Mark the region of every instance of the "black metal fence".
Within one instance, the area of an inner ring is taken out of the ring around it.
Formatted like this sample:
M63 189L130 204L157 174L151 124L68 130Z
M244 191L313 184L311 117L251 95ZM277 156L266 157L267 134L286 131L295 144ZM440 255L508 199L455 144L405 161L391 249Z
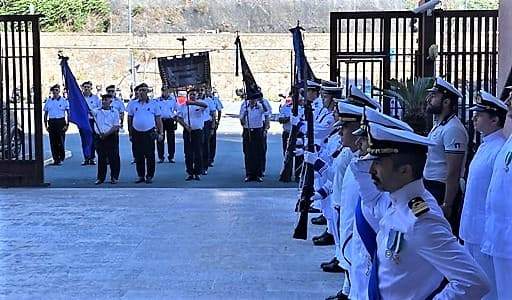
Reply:
M43 184L43 162L41 88L40 43L39 21L40 15L0 15L0 186L34 185Z
M460 89L464 95L459 107L459 115L467 127L473 142L474 133L471 123L471 114L467 109L473 102L473 97L478 90L483 89L496 95L498 48L498 10L474 11L449 11L435 10L431 16L416 14L406 11L366 12L330 12L330 79L345 85L355 84L368 94L383 98L374 88L389 88L389 79L405 80L417 77L442 76ZM399 107L387 99L380 99L385 113L398 114Z

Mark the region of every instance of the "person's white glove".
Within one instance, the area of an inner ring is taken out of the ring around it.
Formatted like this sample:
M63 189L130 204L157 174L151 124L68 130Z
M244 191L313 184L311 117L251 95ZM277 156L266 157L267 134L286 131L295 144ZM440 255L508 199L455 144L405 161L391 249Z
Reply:
M293 152L295 155L296 156L303 156L305 152L304 149L300 148L298 148L293 151Z
M323 198L321 194L317 192L315 192L313 196L311 196L310 200L313 201L322 200Z
M293 116L293 114L290 118L290 119L292 126L294 126L298 125L300 121L300 117L296 116Z
M304 154L304 162L310 164L314 164L318 158L318 153L314 152L305 151Z

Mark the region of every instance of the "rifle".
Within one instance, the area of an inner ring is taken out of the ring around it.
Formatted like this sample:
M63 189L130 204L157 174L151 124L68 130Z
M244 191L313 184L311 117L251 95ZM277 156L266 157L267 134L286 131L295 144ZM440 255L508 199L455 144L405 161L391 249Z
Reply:
M293 125L287 142L287 146L284 160L282 169L280 174L279 181L284 182L290 182L293 172L293 164L295 156L294 151L296 147L297 135L299 131L298 125ZM299 90L294 85L293 89L292 100L292 115L296 118L298 115Z

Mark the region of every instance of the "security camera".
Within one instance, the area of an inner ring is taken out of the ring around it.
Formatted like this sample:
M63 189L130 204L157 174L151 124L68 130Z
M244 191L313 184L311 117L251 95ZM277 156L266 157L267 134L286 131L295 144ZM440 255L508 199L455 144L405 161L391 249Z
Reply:
M424 3L413 10L413 13L416 14L421 14L426 12L427 14L431 14L432 10L442 1L439 0L431 0L429 1Z

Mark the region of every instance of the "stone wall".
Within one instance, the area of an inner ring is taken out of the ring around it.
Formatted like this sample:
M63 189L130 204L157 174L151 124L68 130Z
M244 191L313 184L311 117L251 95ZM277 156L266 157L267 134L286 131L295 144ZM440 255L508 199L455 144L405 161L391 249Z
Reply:
M145 36L132 36L128 34L84 34L62 33L42 33L41 40L43 96L49 86L62 81L57 56L58 51L62 50L70 59L69 63L79 83L86 80L91 80L93 84L105 86L111 84L120 85L124 97L128 96L130 79L129 71L130 65L130 50L133 54L134 65L140 64L136 78L137 83L145 82L159 90L161 83L155 57L182 54L181 42L175 40L183 34L149 34ZM283 33L281 34L242 34L241 39L244 53L255 77L266 97L277 100L279 93L286 93L290 85L292 42L291 34ZM234 90L242 86L242 78L234 76L235 54L234 45L235 33L213 33L211 34L184 34L187 39L185 46L186 52L211 51L210 55L212 74L212 85L216 87L222 97L226 99L235 98ZM329 73L329 34L315 33L307 33L304 38L306 54L317 77L328 79Z

